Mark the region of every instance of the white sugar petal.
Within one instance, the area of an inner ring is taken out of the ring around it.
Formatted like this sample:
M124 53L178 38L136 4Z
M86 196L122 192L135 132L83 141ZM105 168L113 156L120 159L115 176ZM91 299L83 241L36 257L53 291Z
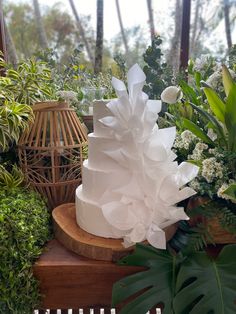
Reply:
M147 239L150 244L156 248L162 249L166 249L166 239L165 232L162 230L157 226L153 224L149 227L149 229L147 233Z
M112 226L118 229L123 230L128 230L134 227L137 222L138 222L136 217L132 212L128 210L128 207L121 203L116 201L102 205L102 211L105 218Z
M128 238L131 240L129 241L135 243L144 241L146 237L146 230L145 226L141 223L137 223L132 230L130 234L129 232Z
M178 186L181 187L189 182L198 175L199 167L188 162L182 162L178 167L178 171L176 175L177 183L178 181Z
M161 100L148 100L146 106L147 104L148 109L153 113L156 115L161 111L162 104Z
M114 88L116 91L117 96L119 97L123 96L128 97L128 96L125 84L120 80L114 77L112 77L112 84Z

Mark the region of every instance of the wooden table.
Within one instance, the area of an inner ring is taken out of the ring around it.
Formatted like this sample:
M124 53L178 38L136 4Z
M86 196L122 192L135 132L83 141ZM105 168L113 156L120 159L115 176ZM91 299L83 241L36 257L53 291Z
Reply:
M63 247L57 240L52 240L46 245L44 252L34 266L34 273L40 284L40 291L43 296L42 301L42 309L77 309L81 308L85 309L92 308L111 308L111 304L112 286L117 280L141 270L143 268L137 267L119 266L112 262L98 261L79 256Z
M75 309L72 314L79 314L79 308L84 309L84 313L90 313L89 309L93 308L95 314L100 313L100 308L105 308L105 314L110 313L111 305L112 285L118 280L128 275L132 274L144 269L140 267L119 266L114 263L105 261L97 261L80 256L66 249L58 241L54 239L47 244L43 253L34 266L34 273L40 284L40 291L43 296L42 301L42 309L64 309L60 313L69 313L66 309ZM213 256L217 256L223 245L215 247L208 247L208 253ZM55 314L57 311L50 310L50 314ZM155 308L149 313L156 313ZM40 310L40 314L45 312Z

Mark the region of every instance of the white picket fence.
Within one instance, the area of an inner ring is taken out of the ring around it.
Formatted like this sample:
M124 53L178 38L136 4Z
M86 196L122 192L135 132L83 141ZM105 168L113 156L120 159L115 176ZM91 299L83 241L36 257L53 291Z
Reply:
M67 314L73 314L72 309L64 310L63 309L63 313L62 312L59 308L57 311L53 310L53 314L63 314L66 313L67 310ZM42 311L35 310L34 313L35 314L41 314L43 312L46 314L48 314L52 313L52 310L45 310L45 313L44 311L40 310ZM100 314L108 314L108 310L106 308L106 312L103 311L105 310L101 308L100 310ZM111 309L110 312L110 314L115 314L117 313L115 309ZM156 314L161 314L161 310L157 308L156 311L156 313L154 312ZM84 314L84 313L83 309L79 309L78 314ZM90 313L89 314L94 314L94 309L90 309ZM86 314L88 314L88 311L86 309ZM147 312L147 314L151 313L149 312ZM97 313L98 313L97 309L96 312ZM153 309L152 312L153 314Z

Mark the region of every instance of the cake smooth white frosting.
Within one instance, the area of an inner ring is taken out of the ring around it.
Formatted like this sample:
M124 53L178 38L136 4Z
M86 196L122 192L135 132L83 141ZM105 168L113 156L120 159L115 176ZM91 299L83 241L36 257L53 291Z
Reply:
M118 98L110 101L95 101L93 110L94 116L94 133L88 135L88 159L84 162L82 170L82 185L76 189L76 219L79 226L86 231L95 235L108 238L123 238L125 247L147 239L154 247L165 248L166 243L164 228L180 220L188 218L183 208L175 205L180 201L195 194L195 190L183 186L197 175L198 167L187 163L178 164L175 160L176 156L171 150L175 137L175 127L159 129L156 123L162 102L150 100L142 90L145 80L145 75L138 65L134 65L128 72L128 93L123 82L114 78L112 82L117 94Z

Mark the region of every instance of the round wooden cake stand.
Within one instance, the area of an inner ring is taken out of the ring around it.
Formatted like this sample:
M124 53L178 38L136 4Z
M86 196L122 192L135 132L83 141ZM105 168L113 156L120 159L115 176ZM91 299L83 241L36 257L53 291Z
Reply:
M54 230L56 239L60 242L67 248L72 251L80 255L93 259L107 261L116 261L123 257L133 250L134 247L124 248L122 244L123 239L114 239L99 237L86 232L77 225L76 221L75 204L73 203L69 203L67 204L63 204L55 208L52 213L53 219Z
M117 239L105 238L93 235L85 231L78 226L76 222L76 218L75 203L69 203L67 204L63 204L55 208L52 213L53 219L54 231L56 239L60 242L67 248L72 251L80 255L93 259L105 261L116 261L125 256L134 249L134 246L128 248L124 248L122 244L123 239ZM175 224L165 229L167 241L172 238L177 228Z

